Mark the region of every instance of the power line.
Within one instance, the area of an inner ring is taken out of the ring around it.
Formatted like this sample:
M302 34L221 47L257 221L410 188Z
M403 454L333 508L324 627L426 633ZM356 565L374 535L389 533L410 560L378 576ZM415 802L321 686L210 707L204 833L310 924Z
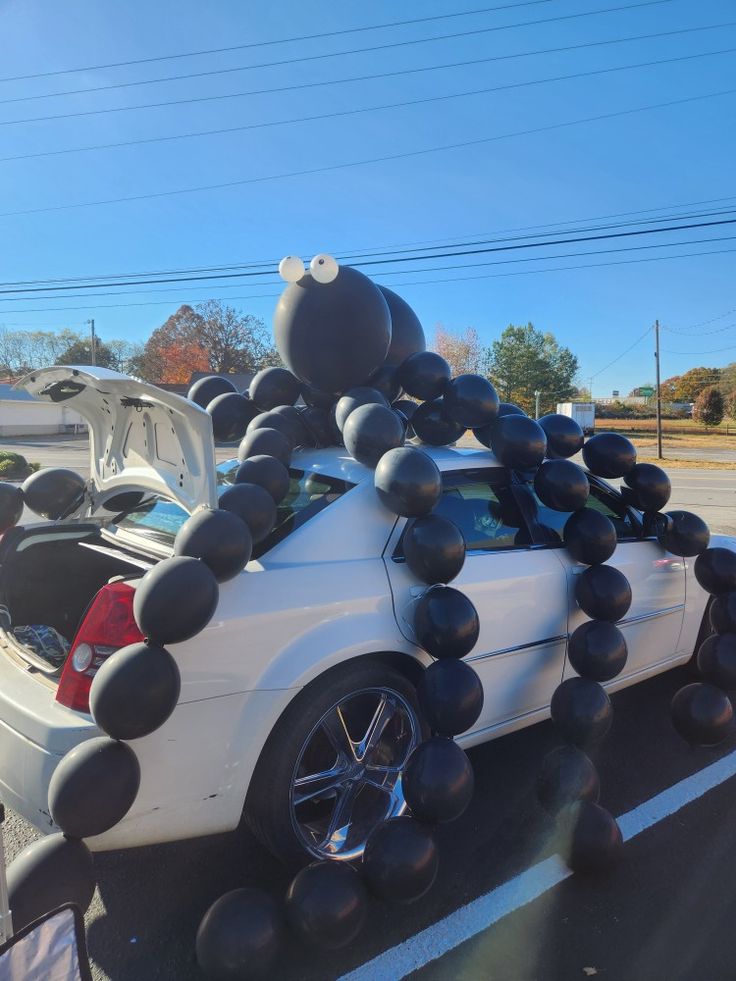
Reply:
M675 0L645 0L637 3L552 17L506 25L500 25L426 38L404 40L342 51L311 55L245 66L212 70L97 86L0 100L0 105L73 95L93 93L160 83L221 75L264 68L278 67L364 53L370 53L415 45L480 35L530 26L535 26L593 16L611 12L617 12L670 3Z
M710 319L684 327L664 327L664 329L674 333L684 333L693 329L708 325L726 317L736 312L736 307L728 310ZM728 329L727 327L725 328L719 328L718 330L704 333L716 333Z
M110 143L32 152L4 157L0 157L0 163L94 151L115 149L221 135L273 127L311 122L421 105L563 81L572 80L711 57L735 52L736 47L712 51L586 71L469 90L455 93L448 93L374 106L352 108L307 116L303 115L279 120L270 120L230 127L121 141Z
M60 205L0 212L0 217L12 217L54 212L175 196L256 184L296 177L300 177L378 163L383 163L457 149L462 149L516 137L541 133L634 114L734 94L736 87L715 92L607 113L472 140L375 157L295 171L185 188Z
M621 360L637 346L650 334L652 329L651 327L647 327L644 333L639 337L617 357L610 362L603 368L589 376L588 377L591 381L606 371Z
M684 352L682 351L665 350L664 353L675 355L690 355L688 356L696 355L698 356L711 354L736 349L736 345L729 345L729 346L711 350L703 351L705 350L689 351Z

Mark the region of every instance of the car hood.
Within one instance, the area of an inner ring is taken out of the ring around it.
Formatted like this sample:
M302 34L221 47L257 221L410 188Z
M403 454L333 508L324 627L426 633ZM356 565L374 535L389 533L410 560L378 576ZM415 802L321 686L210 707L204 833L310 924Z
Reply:
M177 502L190 513L200 506L217 507L214 442L210 416L201 408L185 398L117 372L94 366L55 366L32 372L19 381L16 387L24 389L37 399L55 403L63 402L79 412L88 422L90 441L90 478L84 512L91 513L107 498L126 491L141 490L162 495Z

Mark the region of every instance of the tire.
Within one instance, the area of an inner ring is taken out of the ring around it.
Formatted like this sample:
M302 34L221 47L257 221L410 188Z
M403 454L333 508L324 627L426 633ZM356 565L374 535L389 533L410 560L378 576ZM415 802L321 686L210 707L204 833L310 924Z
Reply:
M245 806L245 822L265 846L289 868L298 868L309 862L327 858L353 860L361 856L369 831L387 817L403 813L404 806L399 769L413 748L428 732L421 718L415 686L399 669L374 657L364 657L334 667L306 686L290 703L275 726L261 754L248 791ZM369 733L371 722L385 725L381 736L360 761L360 745L351 749L340 723L340 713L352 740L358 743ZM349 813L347 822L327 840L317 841L329 833L330 821ZM317 773L337 774L325 780L314 780ZM375 783L384 780L386 784L379 791Z

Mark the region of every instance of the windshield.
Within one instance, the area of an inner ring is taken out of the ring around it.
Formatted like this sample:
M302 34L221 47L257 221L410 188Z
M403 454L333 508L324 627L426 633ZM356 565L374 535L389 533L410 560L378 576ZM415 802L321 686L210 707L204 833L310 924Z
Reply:
M341 479L298 469L290 468L290 487L283 501L278 505L276 521L273 529L266 539L254 545L252 558L259 558L316 514L338 499L354 485ZM155 496L118 518L114 523L119 528L139 534L161 544L172 545L177 532L188 516L187 512L174 502ZM237 460L229 460L217 466L218 495L234 483L239 464Z

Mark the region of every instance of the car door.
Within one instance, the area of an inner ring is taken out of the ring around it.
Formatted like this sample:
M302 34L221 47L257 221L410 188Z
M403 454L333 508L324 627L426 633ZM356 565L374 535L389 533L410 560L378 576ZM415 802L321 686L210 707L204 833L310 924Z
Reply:
M621 678L632 676L673 659L680 653L678 647L685 607L685 561L665 551L654 537L645 536L639 514L625 506L620 494L603 482L591 477L591 492L586 506L597 510L609 517L615 526L618 540L616 550L608 563L626 575L632 590L632 604L625 618L618 624L627 641L628 659ZM539 524L555 539L554 547L566 569L570 608L569 632L588 619L575 602L575 581L586 567L572 559L561 542L562 529L569 515L546 508L536 497ZM573 676L574 670L566 664L565 677Z
M443 473L443 495L434 512L448 517L460 527L466 539L466 559L460 575L451 583L471 598L481 619L478 644L466 659L480 675L484 688L484 708L475 730L491 728L546 708L562 676L567 637L567 597L565 572L556 554L534 545L507 472L499 467ZM406 523L397 526L385 554L398 622L404 636L413 641L413 605L423 590L404 562L401 540Z

